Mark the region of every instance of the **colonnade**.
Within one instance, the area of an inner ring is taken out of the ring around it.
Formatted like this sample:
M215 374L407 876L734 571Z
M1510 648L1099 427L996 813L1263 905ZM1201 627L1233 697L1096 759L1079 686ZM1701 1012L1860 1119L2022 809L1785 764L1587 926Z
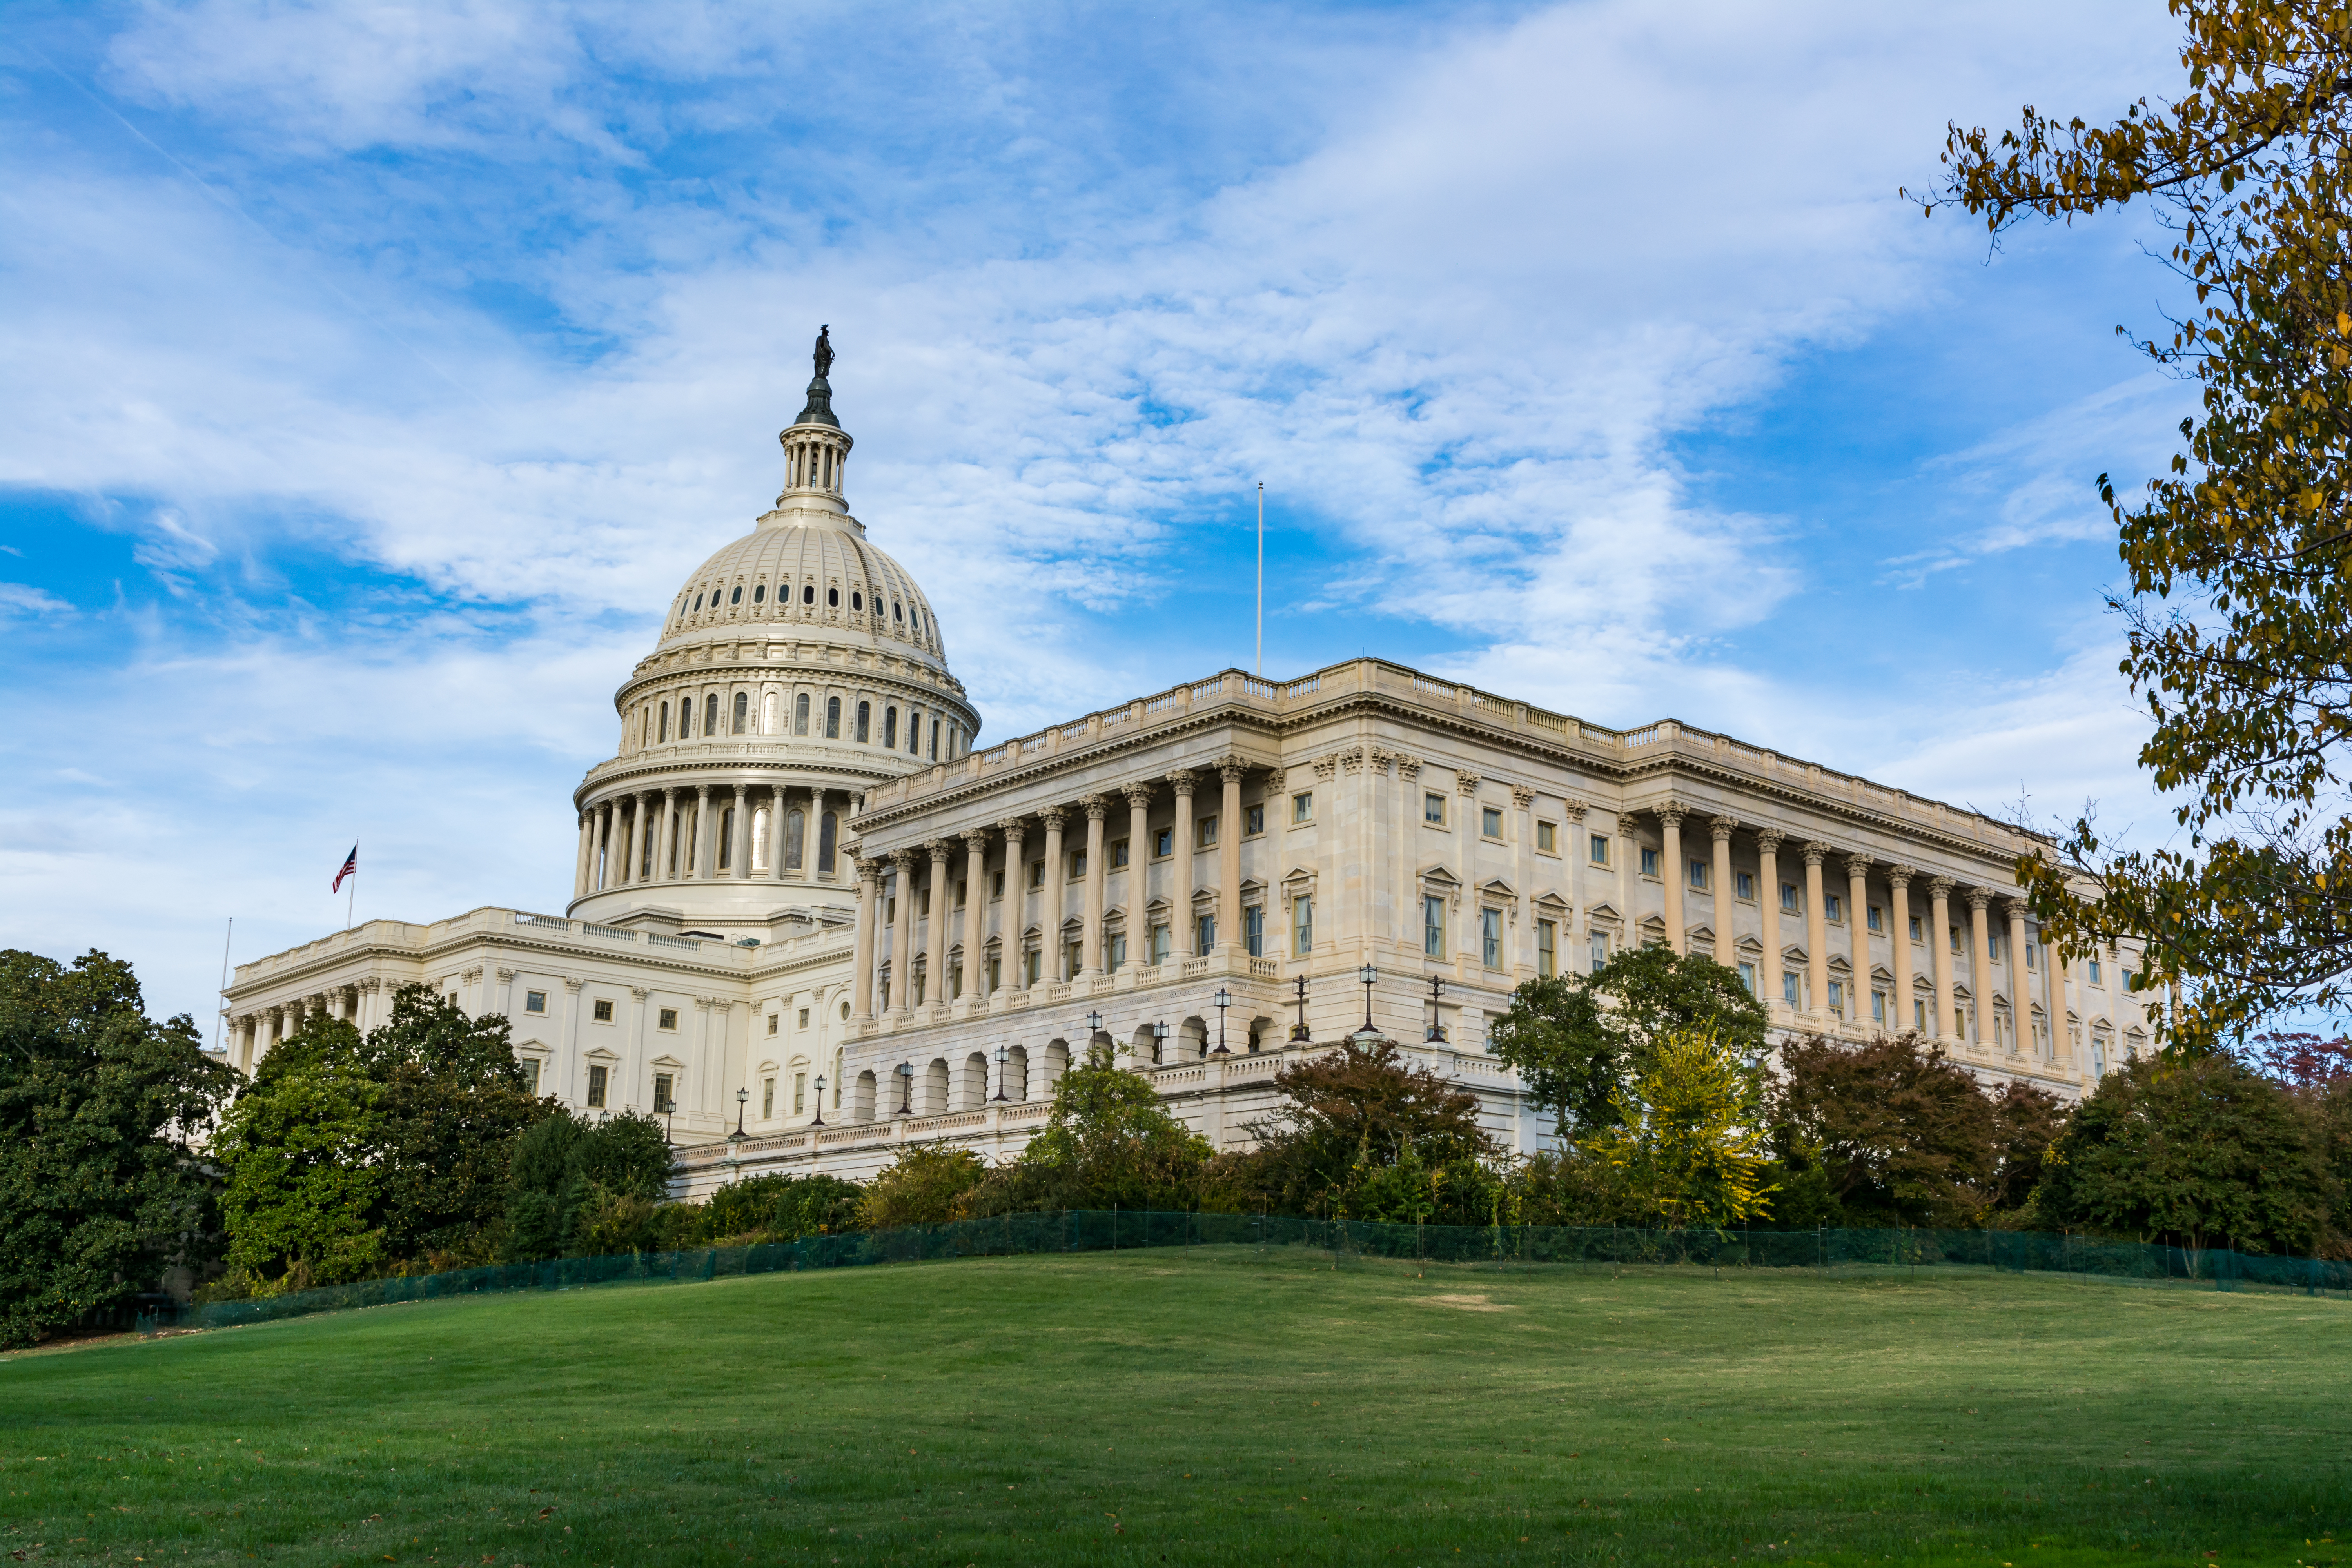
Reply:
M635 885L720 879L809 880L836 877L839 822L850 807L854 793L820 784L743 782L650 788L601 797L581 812L574 898ZM763 807L768 816L762 832L755 843L755 814ZM790 833L792 813L802 812L799 834Z
M1108 973L1108 824L1123 800L1128 849L1126 928L1131 938L1150 939L1146 875L1153 858L1150 816L1163 789L1173 801L1170 861L1178 869L1169 890L1167 921L1172 928L1192 915L1197 893L1197 795L1214 787L1218 820L1212 957L1235 952L1244 941L1242 900L1243 784L1252 766L1230 755L1199 769L1182 768L1119 786L1116 796L1099 792L912 847L878 850L864 846L855 863L858 901L854 953L856 1016L870 1023L881 1010L883 948L893 955L887 1010L904 1017L914 1008L912 934L918 920L928 920L923 1005L928 1009L948 1002L951 938L961 941L964 1000L980 1006L997 990L1025 991L1028 846L1034 834L1042 839L1039 919L1040 983L1060 982L1069 916L1067 861L1075 838L1084 847L1076 960L1067 979L1083 982ZM1001 842L1007 911L998 942L1003 983L992 987L987 967L987 915L993 847ZM953 918L957 860L967 894L960 922ZM885 931L886 881L896 891L895 918ZM917 910L917 892L929 893L928 916Z

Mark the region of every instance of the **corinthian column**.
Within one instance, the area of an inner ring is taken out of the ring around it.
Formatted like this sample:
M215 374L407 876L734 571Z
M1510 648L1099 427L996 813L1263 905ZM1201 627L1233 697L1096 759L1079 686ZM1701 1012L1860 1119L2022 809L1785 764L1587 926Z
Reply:
M779 782L772 786L771 793L767 876L771 880L783 880L785 833L788 785Z
M1890 959L1894 993L1892 1004L1897 1015L1889 1020L1889 1027L1897 1033L1914 1028L1913 975L1910 956L1908 894L1909 882L1916 872L1908 865L1898 864L1890 868L1887 874L1891 890Z
M1668 801L1658 809L1663 845L1664 913L1670 950L1679 956L1687 952L1683 892L1686 873L1682 858L1681 826L1685 813L1679 803Z
M853 965L854 1015L860 1023L870 1023L874 1017L874 981L877 960L877 936L879 897L877 861L861 854L855 858L857 906Z
M675 787L665 787L661 792L663 803L660 835L656 843L656 858L652 880L669 881L677 879L682 869L677 863L677 836L679 822L679 810L677 799L678 792Z
M1820 841L1808 841L1801 848L1806 869L1806 911L1809 976L1811 987L1811 1010L1816 1016L1825 1015L1828 1005L1828 963L1822 864L1832 847Z
M2021 899L2003 900L2009 932L2009 949L2007 969L2013 1035L2011 1044L2012 1054L2025 1054L2032 1047L2032 989L2027 962L2025 907Z
M1196 887L1194 795L1198 777L1192 770L1178 769L1165 774L1174 795L1174 819L1171 833L1171 877L1170 891L1172 950L1180 954L1192 951L1192 895Z
M1129 859L1124 884L1124 902L1131 960L1142 964L1149 955L1137 944L1149 942L1148 904L1150 848L1149 838L1149 813L1155 788L1150 782L1124 785L1122 791L1129 805Z
M1932 928L1928 935L1933 973L1935 1024L1930 1036L1940 1042L1949 1037L1957 1047L1959 1035L1954 1022L1954 989L1951 960L1949 897L1955 884L1950 878L1936 877L1929 880Z
M1873 988L1868 931L1867 872L1874 861L1869 855L1855 854L1845 857L1848 875L1848 916L1853 996L1853 1020L1857 1026L1869 1026L1868 1004Z
M712 830L709 802L710 785L697 785L695 809L691 831L694 862L693 878L703 880L710 879L715 872L715 835Z
M1241 899L1241 848L1243 834L1241 787L1247 767L1238 757L1227 757L1217 764L1223 784L1219 841L1220 882L1218 924L1218 949L1231 951L1238 948L1243 941Z
M1038 813L1045 827L1044 862L1044 901L1041 964L1041 973L1048 983L1064 980L1062 930L1066 868L1063 847L1063 830L1067 816L1066 808L1053 805Z
M585 897L588 891L593 848L593 816L591 809L583 807L579 814L580 832L575 870L575 900Z
M1010 977L1004 989L1017 994L1025 991L1026 982L1022 962L1027 910L1024 855L1025 822L1018 817L1001 820L996 826L1003 837L1006 886L1003 907L1000 916L1000 948Z
M894 881L895 914L890 926L890 960L895 974L890 1011L903 1017L912 1010L914 972L913 933L915 914L914 871L917 857L911 849L898 849L889 854Z
M1717 816L1709 820L1712 840L1711 884L1713 891L1714 961L1726 968L1736 968L1736 947L1733 928L1733 916L1736 906L1733 891L1730 847L1738 819L1727 816Z
M1972 886L1966 895L1971 910L1971 934L1972 938L1970 986L1974 1004L1974 1044L1979 1051L1990 1051L1992 1010L1991 973L1988 909L1992 896L1990 889Z
M730 850L734 879L748 879L751 875L749 789L747 784L738 783L733 787L734 805Z
M611 841L615 809L614 803L608 799L598 805L598 847L593 881L599 891L609 885L612 866Z
M1109 803L1107 796L1091 793L1079 801L1087 818L1087 869L1082 921L1082 971L1089 978L1103 972L1103 924L1107 882L1105 823Z
M950 890L947 872L952 844L943 837L926 841L925 847L929 855L929 961L927 966L925 1006L935 1007L944 1004L948 997L947 948L950 912Z
M987 852L991 836L987 828L971 830L963 835L967 852L965 882L967 898L963 941L964 955L965 995L976 1002L984 1002L988 994L984 957L988 893L985 881Z
M1777 859L1778 849L1785 837L1780 830L1766 828L1757 832L1759 858L1759 909L1764 961L1759 978L1759 989L1768 1007L1782 999L1782 943L1780 929L1780 893Z

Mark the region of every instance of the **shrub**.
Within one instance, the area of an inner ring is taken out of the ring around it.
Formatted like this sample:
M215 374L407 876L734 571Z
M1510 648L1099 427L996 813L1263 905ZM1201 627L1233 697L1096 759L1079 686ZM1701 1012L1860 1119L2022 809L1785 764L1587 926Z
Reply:
M966 1216L966 1195L987 1176L988 1168L975 1152L935 1144L905 1147L893 1165L882 1171L866 1189L858 1212L865 1227L875 1229L921 1224L935 1224Z

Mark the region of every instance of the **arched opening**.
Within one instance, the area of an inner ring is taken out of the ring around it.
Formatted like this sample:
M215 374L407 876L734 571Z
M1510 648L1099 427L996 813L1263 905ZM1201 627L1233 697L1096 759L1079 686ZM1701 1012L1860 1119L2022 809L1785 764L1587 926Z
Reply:
M991 1067L985 1053L975 1051L969 1054L963 1063L957 1109L961 1110L976 1110L983 1107L989 1091Z
M716 692L707 694L702 731L706 738L719 730L719 697Z
M1159 1043L1152 1024L1145 1024L1136 1029L1129 1044L1131 1062L1138 1067L1162 1065Z
M1208 1026L1200 1016L1192 1016L1183 1019L1178 1026L1173 1042L1177 1048L1176 1059L1180 1061L1198 1060L1207 1053L1209 1040Z
M865 1123L875 1121L877 1092L877 1075L869 1069L861 1072L855 1080L850 1107L851 1118L855 1122Z
M1028 1054L1024 1046L1016 1045L1010 1047L1002 1069L1004 1079L1003 1091L1011 1100L1026 1101L1030 1097L1030 1080Z
M767 849L771 813L767 807L761 806L753 809L751 844L751 869L755 872L764 872L769 869Z
M841 731L842 703L838 696L828 698L827 702L824 733L826 739L839 739Z
M835 874L838 830L838 817L836 813L825 812L820 821L818 854L818 870L821 875L829 877Z
M1034 1098L1043 1099L1050 1098L1059 1079L1067 1068L1071 1052L1066 1039L1056 1038L1048 1042L1045 1047L1042 1072L1039 1076Z
M1252 1053L1269 1047L1276 1040L1280 1031L1276 1019L1261 1016L1253 1018L1248 1026L1247 1048Z
M898 723L898 710L895 706L887 706L884 712L882 743L886 749L895 749L897 743Z
M785 819L784 868L791 872L803 868L804 827L805 824L804 812L796 807L787 812Z
M859 743L868 743L870 740L870 725L872 707L870 701L861 700L857 705L856 720L855 740Z
M794 723L793 733L797 736L805 736L809 733L810 699L807 693L801 693L794 698Z
M950 1079L949 1065L944 1058L934 1058L924 1071L918 1103L918 1115L936 1115L944 1113L949 1109Z

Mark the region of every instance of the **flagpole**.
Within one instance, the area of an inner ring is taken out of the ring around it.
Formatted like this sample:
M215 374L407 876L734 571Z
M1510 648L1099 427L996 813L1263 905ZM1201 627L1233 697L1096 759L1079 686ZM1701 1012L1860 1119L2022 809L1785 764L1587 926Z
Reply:
M1264 545L1265 540L1264 482L1260 481L1257 487L1258 513L1257 519L1256 564L1255 673L1263 678Z
M352 856L354 867L351 879L351 889L347 899L347 919L346 932L352 928L357 880L356 854L359 841L355 836Z
M226 982L229 973L229 958L233 939L234 919L230 916L225 935L224 954L220 987L221 992L225 994ZM220 1050L220 1017L216 1013L215 1051Z

